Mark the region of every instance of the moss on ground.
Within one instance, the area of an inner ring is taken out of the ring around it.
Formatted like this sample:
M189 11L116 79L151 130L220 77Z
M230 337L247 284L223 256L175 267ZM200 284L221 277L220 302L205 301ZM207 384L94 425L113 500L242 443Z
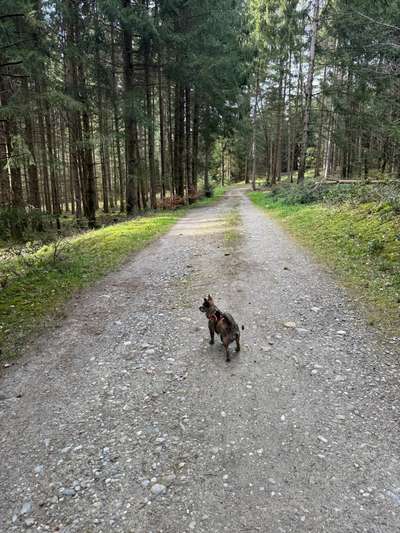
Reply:
M399 314L400 292L400 217L387 212L382 204L368 203L353 207L346 205L331 207L319 204L305 205L289 205L272 200L269 193L253 192L248 195L256 205L266 210L274 217L281 221L288 230L302 243L309 247L316 255L333 268L345 285L355 288L364 301L369 305L371 322L395 331L400 324Z

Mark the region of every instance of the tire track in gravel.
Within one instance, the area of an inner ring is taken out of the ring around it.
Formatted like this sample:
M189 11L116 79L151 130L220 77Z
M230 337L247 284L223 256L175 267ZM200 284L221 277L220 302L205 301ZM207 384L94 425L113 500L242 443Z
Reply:
M398 431L398 347L395 339L384 339L370 327L345 291L271 220L251 204L240 189L234 189L216 206L193 210L166 235L135 256L125 266L70 302L66 319L58 328L31 345L28 357L7 372L0 383L0 531L120 532L151 533L212 532L392 532L400 530L400 477ZM202 297L210 291L220 306L245 325L241 353L226 364L220 344L209 347L207 325L198 309ZM239 238L226 239L226 218L233 209L240 213Z

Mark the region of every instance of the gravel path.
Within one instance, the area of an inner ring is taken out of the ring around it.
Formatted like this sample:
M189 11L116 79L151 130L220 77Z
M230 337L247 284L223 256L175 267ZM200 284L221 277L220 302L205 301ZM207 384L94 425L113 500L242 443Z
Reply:
M192 210L168 234L137 255L121 269L72 301L63 324L31 345L29 356L7 371L0 381L0 532L25 531L171 533L192 532L386 532L400 532L399 379L398 348L395 339L382 339L368 324L344 290L272 221L252 205L238 188L216 206ZM209 291L222 309L230 312L244 328L241 353L226 364L221 344L209 346L207 324L197 307ZM236 232L226 232L226 217L233 209L242 215Z

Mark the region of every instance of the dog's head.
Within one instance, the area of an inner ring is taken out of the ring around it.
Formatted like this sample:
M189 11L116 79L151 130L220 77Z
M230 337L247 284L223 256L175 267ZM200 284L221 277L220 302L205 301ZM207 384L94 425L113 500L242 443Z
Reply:
M203 304L199 307L199 309L202 313L206 313L206 314L214 307L214 303L212 298L209 294L207 298L204 298Z

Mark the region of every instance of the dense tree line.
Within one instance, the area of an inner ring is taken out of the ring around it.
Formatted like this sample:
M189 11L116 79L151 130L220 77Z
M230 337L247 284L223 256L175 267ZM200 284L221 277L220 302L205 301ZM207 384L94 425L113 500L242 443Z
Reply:
M88 0L2 0L0 16L0 212L10 214L11 221L30 212L39 230L42 222L38 214L49 213L56 219L67 211L94 228L98 211L135 213L141 210L188 202L196 197L200 180L208 190L212 175L224 183L226 178L251 180L262 175L273 185L285 174L302 184L307 170L311 168L315 178L363 179L382 176L400 178L400 4L389 0L310 0ZM18 222L10 225L15 235L22 230Z
M251 88L253 110L248 119L248 127L253 127L253 138L246 133L241 140L246 152L256 154L256 166L249 170L249 176L264 175L271 184L277 183L283 173L302 184L307 167L312 169L316 179L334 178L347 180L380 177L400 178L400 4L389 0L313 0L307 3L296 0L250 0L249 7L252 38L258 52L253 65L253 76Z
M238 116L238 104L246 82L246 17L242 3L231 0L6 0L2 2L0 17L0 205L4 209L45 212L57 217L63 212L73 212L78 220L87 219L90 228L96 225L96 211L99 207L105 212L116 209L132 214L143 209L188 201L197 194L199 178L203 178L207 189L213 145L216 139L233 128Z

